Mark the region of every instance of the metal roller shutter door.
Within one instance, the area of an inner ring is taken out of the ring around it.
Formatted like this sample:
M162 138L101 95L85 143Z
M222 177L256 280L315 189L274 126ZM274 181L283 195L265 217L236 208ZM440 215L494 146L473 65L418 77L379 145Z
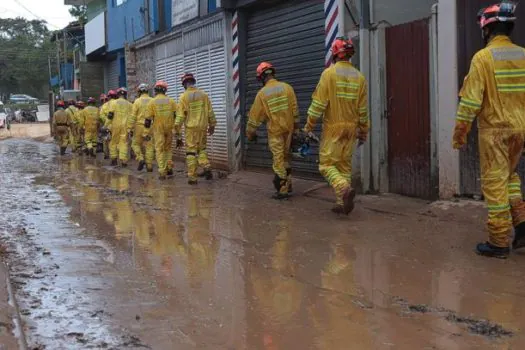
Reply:
M293 87L297 95L301 118L301 125L305 122L307 110L311 101L311 96L323 71L325 51L324 46L324 7L323 2L315 0L289 1L281 5L266 9L258 9L248 16L248 36L246 50L246 117L257 93L261 86L255 76L256 66L263 61L270 61L276 66L278 79L288 83ZM271 168L272 162L272 157L267 144L267 135L265 126L261 126L258 132L259 139L256 144L246 142L246 166ZM319 176L318 167L318 148L313 146L312 153L307 160L295 160L291 163L295 171L310 176Z
M116 89L120 87L119 84L120 69L119 65L119 61L120 60L116 59L110 62L109 63L107 69L108 76L107 80L108 84L108 90Z

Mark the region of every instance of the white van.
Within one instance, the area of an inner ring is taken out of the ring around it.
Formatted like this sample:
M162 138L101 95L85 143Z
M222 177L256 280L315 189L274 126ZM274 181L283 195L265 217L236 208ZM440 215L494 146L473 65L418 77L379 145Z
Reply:
M6 124L7 114L5 110L4 104L0 101L0 129L6 127Z

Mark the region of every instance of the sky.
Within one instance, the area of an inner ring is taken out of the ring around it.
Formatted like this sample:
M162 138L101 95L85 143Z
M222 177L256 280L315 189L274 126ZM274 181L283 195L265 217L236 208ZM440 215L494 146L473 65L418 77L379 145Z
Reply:
M48 28L51 30L61 29L74 20L70 15L68 11L69 6L64 5L64 0L0 0L0 18L6 18L23 17L30 20L35 19L42 19L48 21Z

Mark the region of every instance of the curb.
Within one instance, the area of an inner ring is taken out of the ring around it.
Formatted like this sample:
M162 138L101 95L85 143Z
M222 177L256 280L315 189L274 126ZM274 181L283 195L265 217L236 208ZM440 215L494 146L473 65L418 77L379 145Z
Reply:
M3 273L5 274L5 280L0 282L0 286L3 287L1 282L5 282L5 288L7 291L8 300L8 304L10 307L6 310L8 315L12 320L14 324L14 328L11 336L14 340L10 341L18 344L18 348L22 350L27 350L28 348L26 337L24 330L22 321L19 310L18 304L13 290L12 285L9 274L9 270L8 265L1 261L0 262L0 274ZM0 349L4 349L3 345L0 343Z

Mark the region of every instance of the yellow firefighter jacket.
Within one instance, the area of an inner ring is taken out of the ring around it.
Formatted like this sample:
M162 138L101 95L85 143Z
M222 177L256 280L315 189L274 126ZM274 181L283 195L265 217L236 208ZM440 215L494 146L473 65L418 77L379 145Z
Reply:
M280 82L275 79L271 79L266 84L258 93L252 106L249 115L249 119L247 125L247 135L255 133L255 131L263 122L268 121L267 129L269 134L278 135L287 132L292 132L294 129L294 123L299 123L299 116L297 100L295 93L292 87L284 82Z
M190 87L180 96L179 100L177 116L175 124L177 132L180 132L180 128L184 124L187 129L206 130L210 126L216 126L216 120L210 99L204 91L194 87Z
M135 125L139 125L144 126L144 121L148 116L148 105L152 98L146 94L143 94L134 101L132 109L132 113L128 121L128 129L134 129Z
M132 110L132 105L129 101L122 97L118 98L109 102L109 113L113 112L114 114L113 120L111 122L111 126L112 130L124 128L128 129L127 128L128 118L130 117Z
M501 35L493 38L485 48L476 53L472 60L470 70L464 81L460 94L461 99L458 108L456 118L456 131L461 130L469 131L472 123L477 115L479 129L510 129L518 131L525 131L525 49L512 43L509 37Z
M312 131L317 119L323 116L323 132L328 132L331 134L337 134L358 128L363 133L367 134L369 126L367 92L367 85L364 77L350 62L340 61L327 68L322 74L320 80L313 95L311 104L308 111L308 119L306 127L306 131Z
M173 129L175 117L177 109L177 105L175 101L171 98L163 94L157 94L150 102L148 105L147 117L153 119L153 130L163 130Z
M67 112L63 109L58 109L54 114L53 122L55 126L66 127L70 126L71 121Z
M98 128L99 120L99 110L97 107L91 106L87 106L84 110L80 111L81 116L80 121L81 119L81 123L80 126L89 132L96 132Z

